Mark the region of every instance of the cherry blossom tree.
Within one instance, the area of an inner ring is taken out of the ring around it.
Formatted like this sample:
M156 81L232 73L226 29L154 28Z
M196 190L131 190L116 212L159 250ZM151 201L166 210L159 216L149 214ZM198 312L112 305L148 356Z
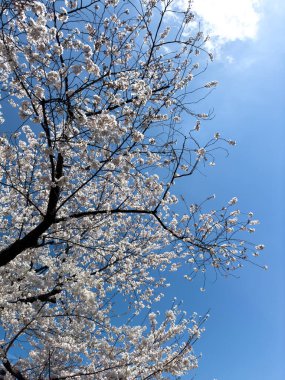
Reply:
M205 209L187 199L180 205L172 189L176 182L195 173L199 166L214 162L214 153L222 144L236 144L216 134L205 141L199 138L200 125L210 114L200 114L192 108L216 85L216 81L201 84L200 75L205 69L198 64L213 59L204 48L206 37L194 25L191 5L184 11L177 9L173 0L81 0L59 1L2 0L0 7L1 26L0 45L0 75L2 106L0 133L0 236L0 361L8 379L134 379L166 379L180 376L197 367L197 360L192 347L202 332L204 319L180 310L179 303L173 302L165 312L158 313L159 302L168 283L168 272L181 270L181 281L191 281L199 272L203 277L208 269L224 274L236 269L264 247L247 243L245 233L254 231L253 213L243 214L236 207L237 198L233 198L222 208L215 210L205 204ZM181 123L182 114L187 114L193 119L193 128Z

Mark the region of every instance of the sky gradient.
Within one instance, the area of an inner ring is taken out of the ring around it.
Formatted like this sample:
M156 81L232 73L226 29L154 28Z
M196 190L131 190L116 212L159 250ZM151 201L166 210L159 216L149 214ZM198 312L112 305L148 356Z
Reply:
M180 299L184 299L184 308L203 314L210 308L210 318L206 324L206 331L195 349L197 353L204 353L194 380L285 380L285 326L285 257L284 253L285 233L284 221L285 217L284 190L285 186L284 155L285 54L284 35L285 3L281 0L241 1L239 10L233 1L216 1L217 8L227 7L224 13L227 18L235 13L235 23L226 22L220 14L220 23L225 21L224 28L211 24L210 13L206 8L212 6L210 0L196 0L197 8L206 25L217 36L213 40L213 44L216 48L216 60L209 67L202 79L219 81L219 86L200 106L203 110L214 107L215 119L201 124L209 134L219 131L228 137L237 141L237 146L230 149L230 157L220 154L215 167L206 169L189 182L185 181L176 192L190 193L196 201L202 200L215 192L217 207L235 196L239 198L239 208L244 212L252 211L261 222L252 238L254 242L266 244L266 250L256 262L262 265L268 265L269 270L265 271L253 265L248 265L238 273L239 278L209 278L205 293L196 294L202 285L198 280L187 288L176 287L173 292L178 291ZM235 29L231 34L229 28L227 37L227 29L232 25ZM240 37L238 31L238 18L240 18ZM245 11L252 12L250 17ZM182 379L189 379L188 375Z

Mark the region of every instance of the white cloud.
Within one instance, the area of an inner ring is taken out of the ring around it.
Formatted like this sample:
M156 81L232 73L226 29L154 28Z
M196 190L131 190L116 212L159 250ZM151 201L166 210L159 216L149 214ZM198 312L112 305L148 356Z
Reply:
M261 16L261 2L264 0L193 0L192 9L197 15L197 19L201 21L203 33L211 35L212 41L211 47L218 48L227 42L231 42L240 40L253 39L257 36L258 32L259 23ZM175 0L175 5L181 9L186 7L188 0Z
M261 0L193 0L193 8L192 8L203 21L204 30L213 36L225 42L232 41L249 39L253 39L257 36L259 20L260 20L260 6Z

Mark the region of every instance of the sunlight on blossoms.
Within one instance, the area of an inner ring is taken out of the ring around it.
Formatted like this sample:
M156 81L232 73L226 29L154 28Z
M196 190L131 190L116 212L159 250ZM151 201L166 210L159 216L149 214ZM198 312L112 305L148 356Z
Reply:
M194 279L203 283L199 290L205 293L208 274L227 276L237 271L263 251L264 245L251 242L250 238L258 222L251 213L244 213L237 208L238 199L234 197L220 206L211 194L204 200L177 194L175 185L185 177L190 180L205 170L206 165L214 166L216 152L226 152L237 143L218 133L208 135L204 124L212 118L212 112L203 112L198 105L219 83L215 80L202 83L198 80L214 57L206 48L207 39L201 31L195 31L195 19L191 3L179 13L172 6L172 1L144 0L138 2L117 0L63 1L44 0L40 1L14 0L0 4L1 33L0 38L0 79L2 92L0 142L0 312L0 367L9 379L31 380L76 378L105 380L168 379L186 376L197 367L199 358L193 347L204 331L208 316L184 311L180 300L169 299L167 291L176 272L185 288ZM191 121L186 128L183 122L186 114ZM169 26L169 17L175 18L176 26Z

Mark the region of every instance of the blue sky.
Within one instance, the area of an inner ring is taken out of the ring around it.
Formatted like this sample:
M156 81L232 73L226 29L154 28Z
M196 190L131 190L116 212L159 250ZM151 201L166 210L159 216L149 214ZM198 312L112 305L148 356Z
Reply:
M195 0L194 5L204 21L205 27L217 36L213 41L217 58L204 75L205 80L219 80L219 86L203 104L199 105L204 110L212 106L215 111L215 118L202 126L211 133L221 131L224 135L237 141L238 145L230 150L229 158L219 154L216 167L204 170L203 175L197 174L194 180L184 182L181 192L190 192L201 200L211 194L216 193L216 205L221 205L233 196L237 196L239 200L239 208L244 211L252 211L261 222L253 239L257 243L265 243L266 249L257 262L262 265L268 265L270 270L266 271L249 264L238 274L239 278L220 278L216 281L209 278L206 293L197 293L201 284L198 280L188 288L176 288L180 298L184 299L184 308L197 311L202 314L210 308L210 318L206 325L206 331L196 347L196 353L204 353L194 379L201 380L285 380L285 251L285 206L284 197L285 180L284 133L285 121L284 115L285 95L285 46L284 42L285 28L285 2L281 0L241 0L237 2L233 0ZM218 19L216 23L211 14L216 12Z

